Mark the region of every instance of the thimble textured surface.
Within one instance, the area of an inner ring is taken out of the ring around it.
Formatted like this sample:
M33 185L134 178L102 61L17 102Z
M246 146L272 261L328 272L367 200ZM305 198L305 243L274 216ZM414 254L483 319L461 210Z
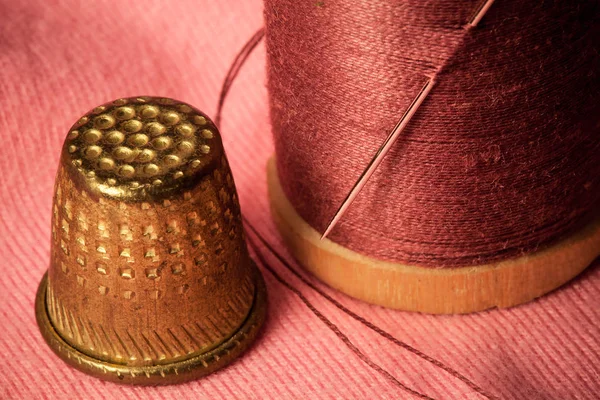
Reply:
M264 318L265 305L263 280L247 253L236 191L218 131L209 118L189 105L168 99L144 97L119 100L96 108L79 120L70 131L64 144L56 179L53 207L51 259L49 271L39 290L37 305L38 322L46 339L57 353L79 367L106 379L141 384L171 383L201 376L229 362L251 342Z
M233 188L226 160L220 164L223 153L220 141L215 135L215 128L206 116L186 104L176 102L170 99L157 99L141 97L133 99L120 99L111 104L97 107L78 121L68 135L63 150L63 159L72 178L92 192L121 200L139 200L147 197L154 198L179 190L192 179L203 177L203 171L207 169L221 168L219 179L228 179L227 186Z

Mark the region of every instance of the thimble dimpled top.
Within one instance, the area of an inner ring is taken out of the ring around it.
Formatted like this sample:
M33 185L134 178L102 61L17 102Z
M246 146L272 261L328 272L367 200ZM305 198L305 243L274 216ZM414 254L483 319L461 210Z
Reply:
M80 357L94 364L90 371L108 379L128 380L132 383L171 383L160 379L170 373L178 374L194 368L211 372L223 357L244 350L262 321L264 310L255 310L263 295L262 279L247 252L236 191L218 131L208 117L189 105L168 99L142 97L119 100L96 108L78 121L69 133L65 142L56 179L52 221L52 248L45 295L46 313L51 332L43 332L52 347L64 358ZM49 339L64 341L61 352ZM197 377L205 373L196 371L188 377ZM197 359L192 367L186 360Z

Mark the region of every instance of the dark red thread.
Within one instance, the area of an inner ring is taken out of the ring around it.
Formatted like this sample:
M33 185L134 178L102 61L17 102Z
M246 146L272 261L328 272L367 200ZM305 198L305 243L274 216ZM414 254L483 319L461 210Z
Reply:
M476 392L489 399L496 399L498 398L488 393L482 388L459 372L446 365L440 361L428 355L408 344L399 340L376 325L372 323L363 317L355 313L333 298L316 286L293 268L281 254L275 250L273 246L263 237L247 218L244 218L244 222L252 232L279 262L305 284L347 315L364 325L389 341L425 360L435 366L447 372L452 376L460 380Z
M371 368L382 375L394 384L406 392L423 399L433 400L433 398L428 396L413 389L402 383L386 370L374 362L357 348L341 330L315 307L310 302L300 291L280 276L270 265L265 259L253 239L250 236L248 243L263 266L266 269L283 285L297 295L300 299L309 309L317 317L356 355ZM232 84L239 71L253 50L260 41L264 35L264 30L262 27L253 35L240 51L236 57L224 81L219 98L216 121L220 122L220 118L225 100ZM280 255L274 251L271 247L251 224L248 220L244 218L245 222L264 245L281 260ZM297 274L289 265L283 264L295 274ZM303 277L297 275L306 283L307 283Z
M263 244L279 261L285 267L304 283L340 310L388 340L449 373L466 384L476 392L489 399L496 399L496 397L487 393L479 386L457 371L447 366L438 360L401 341L361 316L353 312L314 285L292 267L266 240L256 229L247 218L243 217L244 221L254 234ZM246 43L235 58L222 87L217 108L217 116L221 115L223 106L230 87L238 73L250 55L253 50L263 37L264 29L260 28ZM254 242L250 239L250 244L264 266L283 284L295 293L300 295L303 302L324 322L331 328L332 323L313 306L308 301L296 288L279 276L265 260ZM348 339L336 326L335 334L339 337L338 332Z
M264 28L260 28L247 42L238 53L232 63L224 80L218 101L217 110L215 118L215 125L220 126L222 111L226 97L234 81L243 65L248 57L264 37Z
M252 249L264 268L272 274L274 278L300 298L300 299L314 315L318 318L356 355L371 368L382 375L394 384L406 392L423 399L433 400L433 398L417 391L404 384L386 370L374 362L357 347L352 342L337 326L326 317L304 296L302 292L282 278L269 264L265 259L253 239L249 237L248 240L249 245Z
M364 2L333 0L318 3L292 0L265 0L270 103L278 172L284 192L298 213L314 228L321 232L366 165L419 89L425 76L436 76L436 85L386 159L329 237L352 250L380 259L432 267L451 267L486 263L534 251L581 227L600 206L600 64L596 2L573 2L569 0L533 3L522 0L498 0L475 29L463 29L479 6L480 0L432 2L416 0L384 0Z

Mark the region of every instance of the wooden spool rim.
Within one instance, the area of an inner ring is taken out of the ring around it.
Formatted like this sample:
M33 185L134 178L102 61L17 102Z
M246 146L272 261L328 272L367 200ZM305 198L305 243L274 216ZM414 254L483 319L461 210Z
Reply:
M435 269L382 261L352 251L328 239L320 240L320 234L299 216L285 195L280 184L274 160L270 158L267 167L268 188L273 218L291 253L302 266L328 285L352 297L374 304L396 309L436 314L452 314L476 312L495 307L505 308L528 302L557 288L578 275L600 255L600 220L595 221L576 233L552 246L528 255L491 264L447 269Z

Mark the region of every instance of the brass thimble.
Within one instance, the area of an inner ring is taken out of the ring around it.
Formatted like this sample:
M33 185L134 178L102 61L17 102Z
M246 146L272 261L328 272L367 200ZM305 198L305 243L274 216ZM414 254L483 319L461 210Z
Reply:
M36 302L36 316L43 336L53 350L71 366L102 379L133 384L171 384L201 377L228 364L250 345L264 320L266 309L266 293L262 276L250 258L246 247L238 199L218 130L206 115L187 104L164 98L140 97L123 99L97 107L83 117L72 127L65 141L56 178L53 206L50 266L39 287Z

